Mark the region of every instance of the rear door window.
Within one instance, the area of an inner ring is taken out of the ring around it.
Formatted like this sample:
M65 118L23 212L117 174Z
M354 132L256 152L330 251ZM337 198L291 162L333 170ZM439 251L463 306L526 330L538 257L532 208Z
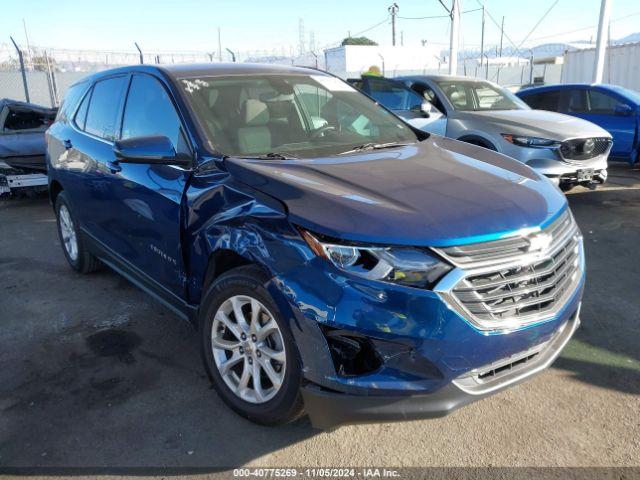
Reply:
M167 92L157 79L147 75L133 75L131 86L128 94L124 113L121 138L125 139L134 137L160 135L169 138L177 152L185 153L189 151L183 136L180 119Z
M128 76L121 76L99 81L94 85L87 113L84 129L86 132L109 141L115 140L117 131L119 114L124 92L127 86Z
M567 92L568 104L565 112L572 113L588 113L588 108L586 90L578 89L570 90Z
M589 98L589 113L595 114L614 115L615 113L616 107L623 104L614 97L599 91L591 90L588 92Z

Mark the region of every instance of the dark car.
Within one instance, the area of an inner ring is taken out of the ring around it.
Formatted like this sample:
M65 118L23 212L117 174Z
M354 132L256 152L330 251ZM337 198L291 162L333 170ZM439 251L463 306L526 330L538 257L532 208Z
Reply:
M613 143L610 154L610 159L625 161L631 163L638 162L640 109L640 93L619 86L602 84L561 84L530 88L520 91L516 94L532 108L563 113L590 121L608 131L613 136Z
M172 66L137 66L98 73L72 86L48 135L50 194L54 204L63 251L72 269L87 273L105 264L126 277L199 329L203 362L215 389L231 408L253 421L272 425L292 420L306 410L317 427L331 427L342 423L440 416L522 380L544 369L554 360L577 328L585 273L582 237L563 196L550 182L525 165L488 150L416 130L338 78L310 69L244 64L211 64Z
M45 137L45 131L54 121L58 109L43 107L35 104L6 99L0 99L0 161L15 169L31 172L46 172L45 152L46 148Z

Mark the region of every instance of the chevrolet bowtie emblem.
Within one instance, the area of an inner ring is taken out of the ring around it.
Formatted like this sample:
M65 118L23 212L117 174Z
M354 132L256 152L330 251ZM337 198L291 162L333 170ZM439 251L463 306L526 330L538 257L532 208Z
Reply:
M541 233L529 238L529 252L535 252L547 250L550 245L552 241L551 235L545 233Z

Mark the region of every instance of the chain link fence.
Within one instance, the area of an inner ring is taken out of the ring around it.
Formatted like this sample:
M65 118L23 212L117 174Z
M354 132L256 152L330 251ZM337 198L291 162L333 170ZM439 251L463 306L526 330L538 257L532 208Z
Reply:
M526 85L552 84L561 82L562 64L535 64L531 66L528 62L520 65L487 65L486 63L481 66L477 63L466 62L458 66L457 75L485 79L498 84L510 90L515 91ZM382 72L384 76L389 77L417 75L448 75L448 67L445 63L438 68L428 68L408 70L402 69L391 69L387 68ZM343 78L359 78L366 69L362 71L338 72L331 72Z
M139 52L51 49L0 42L0 97L27 101L47 106L59 106L68 87L88 74L116 67L141 63L158 64L203 63L224 61L251 62L306 66L324 68L324 55L311 52L296 55L291 47L288 52L285 48L278 49L235 52L229 50L213 52ZM560 83L562 65L531 65L527 63L520 65L499 66L488 64L480 65L477 59L462 59L457 74L483 78L513 89L532 83ZM439 68L408 70L385 70L384 75L390 77L404 75L447 74L447 66L443 63ZM343 78L359 77L362 72L331 72Z

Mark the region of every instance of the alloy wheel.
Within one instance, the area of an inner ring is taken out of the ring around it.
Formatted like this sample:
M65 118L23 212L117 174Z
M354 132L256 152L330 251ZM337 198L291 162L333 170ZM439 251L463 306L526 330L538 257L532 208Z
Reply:
M67 206L63 204L59 210L59 221L61 234L65 250L72 261L76 260L78 256L78 247L76 233L74 226L74 224Z
M229 298L222 303L215 314L211 332L211 342L214 362L225 383L237 397L250 403L259 404L267 402L277 394L283 383L286 370L286 354L282 333L272 313L257 299L244 295L237 295Z

